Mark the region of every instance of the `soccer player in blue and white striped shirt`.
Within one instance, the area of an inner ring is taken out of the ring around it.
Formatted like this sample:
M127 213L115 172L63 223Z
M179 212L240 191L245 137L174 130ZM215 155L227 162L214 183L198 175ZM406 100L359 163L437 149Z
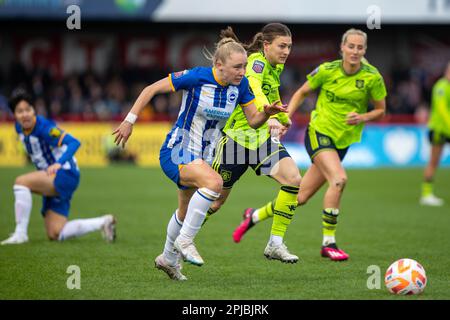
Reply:
M265 106L263 112L259 112L254 103L254 96L249 87L248 79L244 76L247 62L247 55L243 46L230 38L224 38L217 44L215 53L210 57L214 67L198 67L180 72L172 73L167 77L145 88L141 93L126 118L114 132L116 143L124 146L132 131L132 127L139 113L156 94L182 90L183 94L182 103L177 121L165 140L160 152L160 163L164 172L178 187L178 208L172 216L167 229L167 235L164 252L155 259L156 267L164 271L174 280L187 280L181 272L181 265L178 260L180 254L183 259L195 265L201 266L204 262L196 249L193 241L212 202L219 197L223 182L221 176L210 167L215 145L228 118L236 107L242 107L251 127L256 128L265 123L271 115L281 112L286 112L285 106L279 106L275 103Z

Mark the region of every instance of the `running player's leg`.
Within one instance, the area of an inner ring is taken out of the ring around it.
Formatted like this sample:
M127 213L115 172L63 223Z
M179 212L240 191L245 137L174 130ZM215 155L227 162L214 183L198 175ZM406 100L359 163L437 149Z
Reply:
M291 157L284 157L274 165L270 173L271 177L273 178L281 184L280 190L273 204L273 219L270 238L264 253L267 258L279 260L283 262L289 262L294 263L298 261L298 257L296 255L290 254L283 242L284 237L288 227L291 222L297 207L297 199L301 178L299 171L295 163ZM272 205L266 205L266 208L270 206Z
M186 213L180 212L180 218L183 222L180 232L174 243L176 249L183 257L187 261L195 265L201 266L204 262L196 249L193 240L200 229L206 214L212 202L218 198L222 189L223 182L221 176L216 172L203 160L198 159L184 166L180 170L180 179L179 184L183 186L197 188L197 191L193 194L188 203L185 196L187 207Z
M223 183L223 187L218 199L213 202L208 210L204 223L208 220L210 216L217 212L227 200L234 185L246 171L248 167L248 161L247 161L249 150L240 145L232 139L225 135L219 142L215 151L216 155L212 164L212 168L222 177Z
M195 189L178 190L178 207L173 214L167 226L167 231L166 240L163 253L158 256L155 260L155 266L159 269L164 271L172 279L182 281L187 279L181 272L182 265L181 264L180 254L175 250L174 243L180 232L183 222L180 216L186 217L187 208L192 195L197 191Z
M231 187L226 189L224 188L223 188L218 199L213 202L207 212L207 214L203 223L204 224L209 218L209 217L215 213L221 208L228 198L231 192L232 188Z
M317 153L313 159L314 163L326 179L328 183L328 188L325 194L323 202L323 231L322 256L327 257L333 260L347 260L349 255L337 248L335 236L338 219L341 198L347 181L347 175L342 165L341 160L337 151L332 149L327 149Z
M434 131L430 131L430 139L431 145L430 158L428 163L424 171L424 181L422 184L422 192L420 202L422 205L437 206L443 206L443 200L435 196L433 190L433 182L436 171L439 165L440 160L442 153L444 145L444 141L440 138L438 133Z
M313 163L307 170L304 175L301 181L300 188L300 192L299 192L297 201L299 206L305 205L314 194L325 184L326 180L324 176L316 165Z

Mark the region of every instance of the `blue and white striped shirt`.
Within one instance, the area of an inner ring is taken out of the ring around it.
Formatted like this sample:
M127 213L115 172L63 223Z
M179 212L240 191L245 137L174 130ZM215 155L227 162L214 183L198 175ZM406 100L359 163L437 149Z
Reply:
M192 69L179 72L172 73L168 76L174 91L183 90L182 102L176 123L169 134L167 141L167 148L172 148L176 145L191 154L195 158L204 153L205 149L217 139L226 122L239 103L242 108L254 102L254 96L249 87L248 79L244 77L239 85L222 85L216 76L214 68L210 67L197 67Z
M45 170L51 165L57 162L62 165L62 169L67 170L79 171L74 154L80 145L79 141L70 135L58 128L54 122L41 116L36 116L36 122L34 127L30 133L24 133L22 128L18 122L16 122L15 127L20 139L24 146L33 163L38 170Z

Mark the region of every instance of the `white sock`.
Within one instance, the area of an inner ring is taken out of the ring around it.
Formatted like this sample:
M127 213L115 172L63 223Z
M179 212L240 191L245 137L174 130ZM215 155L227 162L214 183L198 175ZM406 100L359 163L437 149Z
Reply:
M176 264L178 255L174 247L174 241L178 236L182 227L183 223L184 222L180 221L177 215L179 210L177 209L171 218L168 224L167 229L167 233L166 240L163 253L166 260L168 261L169 265L173 266Z
M336 243L335 236L325 236L324 234L323 239L322 245L325 246L332 243Z
M251 218L253 223L255 224L259 222L259 214L258 216L259 209L255 210L252 214Z
M278 246L282 244L283 242L283 237L276 235L271 234L270 236L269 243L273 246Z
M210 206L212 202L218 198L220 194L206 188L201 188L196 191L192 197L189 203L185 219L184 220L183 225L180 231L180 237L185 241L190 240L192 241L200 229L206 215L206 213Z
M20 185L14 185L13 187L15 199L15 212L16 224L15 233L27 234L27 230L29 222L32 206L32 197L30 189L24 186Z
M91 232L101 229L105 222L105 217L96 217L98 218L83 219L79 219L68 221L64 226L59 235L58 241L68 240L69 238L78 237Z

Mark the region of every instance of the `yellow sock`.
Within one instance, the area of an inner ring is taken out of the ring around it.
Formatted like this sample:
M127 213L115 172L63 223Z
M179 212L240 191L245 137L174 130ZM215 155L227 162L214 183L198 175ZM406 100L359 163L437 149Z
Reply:
M335 208L327 208L323 210L322 221L324 242L330 243L334 243L335 241L335 236L337 224L337 220L339 212L339 210Z
M283 237L286 231L288 226L291 222L293 216L297 207L297 195L300 187L295 186L283 185L280 190L276 199L273 212L273 222L271 230L271 234L277 236Z
M425 181L425 182L422 183L422 196L425 197L430 195L433 194L433 184L434 183Z
M210 208L207 212L204 220L202 224L202 226L205 224L212 214L214 214L216 211Z
M268 203L264 206L256 210L255 214L254 212L254 217L256 217L256 219L254 219L254 223L262 221L270 217L273 217L273 213L275 200Z

